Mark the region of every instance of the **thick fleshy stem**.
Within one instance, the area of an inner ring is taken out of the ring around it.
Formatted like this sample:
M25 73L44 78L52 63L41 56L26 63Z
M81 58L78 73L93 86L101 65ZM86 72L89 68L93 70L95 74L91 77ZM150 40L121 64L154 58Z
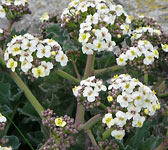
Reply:
M78 80L79 79L80 81L81 76L80 75L75 61L72 61L73 66L76 74Z
M91 129L87 129L86 132L88 135L93 145L97 147L98 146L96 141L92 133Z
M42 106L32 93L29 89L17 74L18 73L12 72L9 73L12 78L21 90L24 90L22 91L26 94L25 95L36 111L39 115L41 118L41 112L45 110L44 109Z
M70 81L72 81L78 84L80 83L80 81L71 75L66 72L65 72L62 70L59 69L55 71L56 74Z
M92 71L94 68L94 61L95 55L88 55L88 56L85 69L84 75L84 79L85 79L90 76ZM77 127L84 122L84 118L85 110L83 106L84 105L78 104L77 103L77 108L75 122L76 127Z
M123 66L116 66L118 65L114 66L102 69L96 70L94 70L93 74L96 75L98 75L108 72L108 71L113 72L118 70L123 69Z
M144 81L147 86L148 84L148 73L145 73L144 76Z
M78 130L83 130L90 129L98 122L102 120L102 118L100 114L97 115L93 117L84 124L81 124L78 128Z

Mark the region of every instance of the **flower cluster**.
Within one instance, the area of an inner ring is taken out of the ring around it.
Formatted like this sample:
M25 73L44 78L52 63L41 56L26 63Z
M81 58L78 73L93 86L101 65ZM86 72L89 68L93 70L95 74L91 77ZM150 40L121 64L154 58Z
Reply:
M15 19L20 17L24 15L25 14L30 14L31 12L28 7L28 1L30 0L2 0L2 5L0 5L0 18L4 18L7 17L9 19Z
M132 78L127 74L121 74L120 76L116 75L115 77L111 79L111 86L110 84L108 88L109 90L109 94L108 98L112 96L114 100L111 102L113 103L111 109L112 111L106 114L102 120L102 122L108 126L110 129L113 125L116 129L112 131L111 135L117 139L121 140L124 137L125 133L124 126L126 130L127 124L131 127L142 127L143 124L145 120L146 116L153 116L158 108L159 110L160 108L160 104L154 92L148 87L142 84L141 82L134 78ZM117 96L113 97L112 93L112 89L118 90L118 92Z
M32 76L36 78L41 77L47 76L50 74L50 70L53 69L54 63L59 62L62 66L66 66L66 65L68 61L68 57L65 55L60 46L55 40L51 39L47 39L41 40L38 38L30 34L26 34L24 35L14 36L11 42L7 44L7 48L4 54L4 58L7 62L7 68L12 68L10 69L14 72L17 66L23 73L24 73L30 76L31 77Z
M74 119L73 119L66 115L62 117L58 117L52 110L49 109L44 111L43 110L42 115L43 119L42 120L43 125L48 127L52 133L51 137L50 137L44 145L43 147L42 145L42 150L53 150L57 149L60 150L64 150L69 149L71 145L75 144L75 142L74 135L78 133L78 132L75 127L74 123Z
M155 57L157 59L159 58L159 54L158 50L154 47L153 46L148 40L139 40L137 43L137 45L133 47L131 47L127 49L126 50L126 51L121 54L117 59L117 64L121 66L125 66L126 65L128 61L133 61L135 59L137 61L143 60L142 64L146 65L150 65L155 61ZM141 36L139 35L141 34L137 35L137 36Z
M99 96L101 91L106 91L107 89L105 85L103 85L103 81L99 79L96 79L95 76L91 76L93 77L90 77L86 79L81 81L79 86L75 86L72 91L73 91L74 96L78 98L77 99L78 103L80 103L84 105L87 109L92 108L99 105L100 98Z
M0 131L3 130L4 130L6 123L7 120L5 116L3 116L0 112Z
M116 5L112 3L108 0L109 1L103 0L73 0L63 12L61 16L62 24L62 26L69 28L71 28L69 24L70 22L70 24L74 23L76 26L78 35L77 34L78 40L81 44L82 42L82 52L89 55L96 51L100 52L101 51L113 51L113 48L116 44L114 40L115 37L121 38L123 34L124 35L129 35L131 32L129 24L131 23L132 19L133 18L126 13L121 5Z

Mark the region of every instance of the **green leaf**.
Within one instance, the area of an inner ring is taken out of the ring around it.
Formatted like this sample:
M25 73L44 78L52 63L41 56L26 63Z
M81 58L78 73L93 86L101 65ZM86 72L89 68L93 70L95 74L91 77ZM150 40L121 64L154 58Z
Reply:
M32 121L39 121L39 119L40 119L38 114L29 102L25 102L27 103L20 109L19 107L19 112L22 114L30 117Z
M64 51L65 50L76 50L77 48L75 47L73 42L74 42L71 38L70 40L69 34L65 29L61 28L61 25L57 23L58 24L55 24L51 26L46 29L47 37L50 38L54 39L55 40L60 44Z
M4 146L8 147L9 146L10 146L14 149L18 149L20 145L19 139L15 136L6 136L2 137L9 140L8 141Z
M44 137L41 131L35 131L37 132L33 132L27 133L27 135L30 140L32 144L37 145L43 142Z
M140 148L139 146L138 150L154 150L161 144L162 140L160 137L156 137L152 136L150 138L146 139L145 140L145 141L141 143Z
M144 127L138 128L137 127L136 132L134 136L129 140L128 145L129 145L135 149L133 150L137 150L137 149L140 145L144 138L148 135L149 135L148 131L147 130L149 127L150 123L149 122L145 122L143 126Z

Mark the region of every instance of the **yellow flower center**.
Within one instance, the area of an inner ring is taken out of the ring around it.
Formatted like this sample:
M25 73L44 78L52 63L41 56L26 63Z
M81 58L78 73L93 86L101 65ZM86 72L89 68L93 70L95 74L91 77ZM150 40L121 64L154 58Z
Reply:
M37 69L37 74L39 77L42 73L43 72L39 69Z
M107 124L111 122L110 121L113 119L111 118L107 118L106 121Z
M140 128L142 126L142 122L140 121L139 120L137 124Z
M14 65L14 61L13 60L10 64L11 69Z
M124 62L124 59L123 58L119 58L119 62Z
M102 44L100 43L98 43L97 48L101 48L102 46Z
M2 114L0 112L0 117L2 117Z
M125 119L121 117L120 118L119 116L119 120L122 121Z
M111 102L113 101L113 97L112 96L108 96L107 99L110 103Z
M137 96L136 99L137 100L141 100L141 96Z
M82 37L82 40L86 40L87 37L85 33Z
M55 40L51 39L48 39L50 40L47 42L51 43Z
M73 89L73 91L76 91L77 90L77 86L76 85Z
M146 103L150 103L150 100L148 99L145 100Z
M134 55L135 55L135 53L132 49L131 54Z
M128 89L130 86L130 84L126 84L125 88Z
M147 114L149 114L149 110L147 109L144 110L145 114L149 115Z
M14 50L14 52L18 52L20 50L19 47L15 47Z
M148 59L151 60L154 58L152 56L148 56Z

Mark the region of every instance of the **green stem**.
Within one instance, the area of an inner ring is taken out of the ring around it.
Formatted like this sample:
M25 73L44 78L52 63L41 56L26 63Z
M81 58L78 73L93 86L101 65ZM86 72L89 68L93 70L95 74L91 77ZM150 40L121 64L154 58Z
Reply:
M84 122L85 109L84 108L81 104L77 104L77 109L76 113L75 122L76 127L77 127ZM85 79L90 76L90 75L92 71L93 68L94 70L94 65L93 67L94 63L94 57L96 56L92 55L88 55L88 56L85 69L84 75L84 79Z
M103 135L103 140L108 139L106 138L110 137L111 133L114 129L115 128L110 128L104 132Z
M85 79L90 76L93 68L94 61L93 61L94 59L94 55L88 55L85 69L84 78Z
M121 66L111 66L113 67L103 68L105 69L94 70L94 75L99 75L107 72L108 71L113 72L124 68Z
M77 104L77 109L76 113L75 124L78 129L79 125L83 123L84 122L84 118L85 110L83 106L79 104Z
M71 75L67 73L62 70L59 69L55 71L56 74L70 81L72 81L78 84L80 83L80 81Z
M10 121L19 133L23 138L27 144L28 144L31 149L31 150L35 150L34 149L27 138L26 138L22 132L16 125L8 115L0 106L0 109L4 114L6 118Z
M102 118L100 114L97 115L93 117L84 124L81 124L78 129L79 130L83 130L90 129L98 122L102 120Z
M87 130L86 131L86 132L88 135L93 145L97 147L98 146L96 141L90 129L89 129Z
M148 73L145 73L144 76L144 81L147 86L148 84Z
M44 109L42 106L32 93L29 89L17 74L18 73L12 72L10 72L10 74L12 78L13 79L20 89L24 91L25 95L36 111L39 115L41 118L41 112L45 110Z
M103 110L107 110L107 107L102 103L100 103L99 107L103 109Z
M72 62L76 75L78 80L79 79L80 81L80 77L81 78L76 64L75 61L72 60Z

